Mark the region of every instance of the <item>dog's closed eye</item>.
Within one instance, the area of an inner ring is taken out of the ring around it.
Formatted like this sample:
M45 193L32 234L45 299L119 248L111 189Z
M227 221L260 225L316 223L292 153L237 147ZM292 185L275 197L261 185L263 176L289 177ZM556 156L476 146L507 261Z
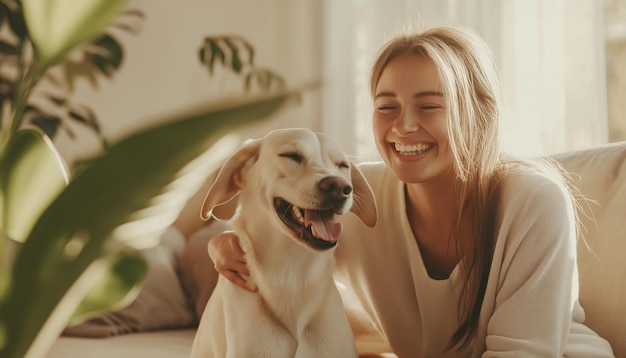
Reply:
M280 157L287 158L297 163L302 163L303 159L303 156L300 154L296 152L285 152L287 153L283 153L279 154Z

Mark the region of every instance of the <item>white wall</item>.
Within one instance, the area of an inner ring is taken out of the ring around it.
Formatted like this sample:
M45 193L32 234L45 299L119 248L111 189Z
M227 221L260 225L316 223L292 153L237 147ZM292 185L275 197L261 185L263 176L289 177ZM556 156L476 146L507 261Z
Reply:
M142 29L138 35L123 34L119 38L124 48L124 61L121 69L111 81L103 80L99 89L92 89L86 82L81 84L74 97L75 102L87 104L99 118L107 139L116 140L132 132L153 124L156 119L197 104L243 93L243 82L241 78L223 72L211 77L198 60L198 51L206 35L238 34L248 40L256 49L256 65L270 68L282 75L291 86L320 79L321 56L320 21L321 6L318 1L265 0L261 1L241 0L216 1L182 0L172 1L156 0L131 0L128 7L141 10L145 14ZM247 130L243 136L255 137L270 128L284 126L302 126L319 129L320 94L313 91L306 93L300 105L289 108L271 121ZM99 150L93 135L87 131L72 126L82 137L73 141L62 135L56 140L63 156L70 162L86 153L93 153Z
M244 137L257 137L274 127L303 126L323 131L340 140L350 154L376 156L371 140L370 117L371 105L368 92L369 70L378 48L397 30L408 24L418 27L446 24L468 26L478 31L493 48L501 70L507 104L501 125L504 148L513 154L538 155L587 147L607 141L604 55L601 29L602 19L600 2L593 0L392 0L262 0L130 0L130 6L146 13L142 31L137 35L125 35L120 37L126 53L123 67L112 81L103 80L100 89L94 91L85 83L75 96L76 101L88 104L100 118L106 136L113 140L146 126L165 115L201 102L241 93L243 87L241 79L224 72L211 78L196 58L199 47L206 35L239 34L255 45L258 65L270 67L284 76L291 85L317 80L323 80L323 90L306 94L303 103L284 112L271 121L244 131ZM61 137L57 142L64 157L70 161L79 155L99 150L93 137L88 131L77 142Z

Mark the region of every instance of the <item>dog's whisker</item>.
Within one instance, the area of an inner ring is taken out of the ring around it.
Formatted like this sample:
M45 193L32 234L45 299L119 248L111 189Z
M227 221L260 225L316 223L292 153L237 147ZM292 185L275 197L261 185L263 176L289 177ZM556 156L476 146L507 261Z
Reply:
M287 204L284 209L282 213L280 214L284 215L287 215L292 209L293 205L291 204Z
M363 199L357 192L353 193L353 205L352 203L353 208L360 210L362 209L362 203Z

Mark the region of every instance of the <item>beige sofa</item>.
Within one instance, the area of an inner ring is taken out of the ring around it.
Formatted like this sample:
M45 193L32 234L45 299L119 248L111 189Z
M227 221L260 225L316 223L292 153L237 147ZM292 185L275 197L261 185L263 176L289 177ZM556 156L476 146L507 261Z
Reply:
M626 142L620 142L593 149L567 153L555 156L575 177L575 184L589 201L581 203L589 215L583 218L583 239L578 242L578 260L580 280L580 301L586 312L586 323L599 334L609 340L617 358L626 357Z
M586 322L599 334L609 340L617 357L626 357L626 142L620 142L591 149L565 153L553 156L575 177L575 183L587 200L581 202L587 214L583 219L584 228L584 240L579 241L580 300L586 312ZM139 333L123 334L108 338L60 337L49 354L49 358L98 357L114 357L118 358L146 356L157 358L188 357L194 333L193 328L176 329L172 327L192 327L194 323L193 306L184 296L184 290L178 280L176 267L183 251L180 242L170 242L151 254L149 260L153 266L141 294L124 317L112 318L128 320L124 324L125 330L117 327L117 333L133 330L144 331ZM94 336L112 334L108 328L91 327Z

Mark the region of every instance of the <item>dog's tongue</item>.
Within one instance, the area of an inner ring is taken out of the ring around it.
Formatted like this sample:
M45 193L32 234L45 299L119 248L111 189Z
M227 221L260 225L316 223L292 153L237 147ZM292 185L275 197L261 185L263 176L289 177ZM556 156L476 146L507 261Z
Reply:
M313 231L318 238L328 241L336 241L342 231L342 224L335 221L334 214L333 212L329 210L325 211L304 209L304 213L305 227L311 225Z

